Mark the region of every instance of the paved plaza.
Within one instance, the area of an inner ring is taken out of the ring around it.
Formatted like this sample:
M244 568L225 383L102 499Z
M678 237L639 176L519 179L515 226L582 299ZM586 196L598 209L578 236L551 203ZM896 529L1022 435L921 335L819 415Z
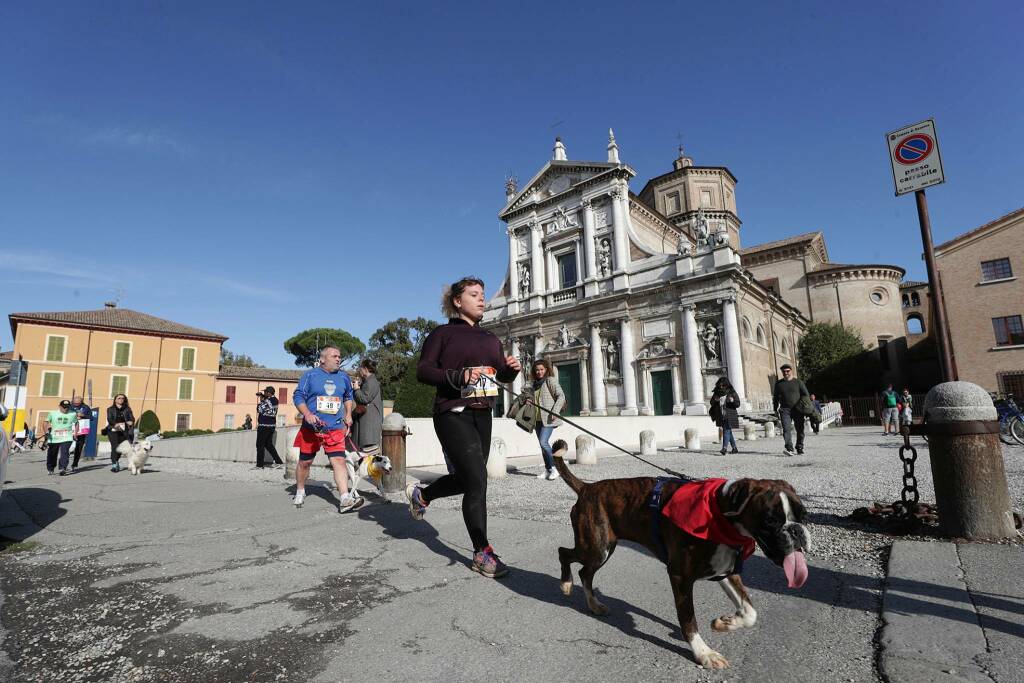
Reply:
M812 538L809 582L800 590L787 589L784 574L757 552L742 574L760 616L755 628L724 635L710 631L710 621L732 607L715 583L699 583L696 594L701 634L733 667L721 672L696 667L680 634L665 570L647 552L624 543L594 582L611 615L597 619L587 611L580 588L567 598L559 591L557 546L572 544L569 511L576 497L562 481L537 481L538 465L518 465L505 480L489 482L490 540L513 571L505 580L488 580L467 569L471 554L457 499L434 501L423 523L410 520L407 507L374 498L354 514L338 515L334 491L313 486L304 508L294 510L281 470L255 471L242 464L161 459L158 443L145 475L113 474L97 463L70 477L47 477L41 452L15 455L0 508L0 535L28 541L0 553L0 680L23 681L547 681L570 680L719 681L1017 681L1024 661L1024 592L1017 578L1024 554L1019 544L965 544L885 536L846 518L854 508L897 499L900 487L899 441L875 428L849 427L808 436L807 456L783 458L781 438L740 443L741 455L720 457L711 443L701 453L661 451L652 462L694 476L782 478L793 484L808 508ZM603 453L597 466L572 468L586 480L660 474L635 459ZM1024 449L1005 449L1012 505L1024 502ZM915 438L922 500L934 500L926 444Z

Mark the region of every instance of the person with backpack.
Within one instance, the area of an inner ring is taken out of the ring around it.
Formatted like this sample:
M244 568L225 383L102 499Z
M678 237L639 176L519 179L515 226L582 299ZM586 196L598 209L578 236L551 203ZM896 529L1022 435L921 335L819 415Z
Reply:
M731 454L739 453L733 433L733 429L738 429L740 425L738 411L740 400L735 390L727 378L723 376L717 381L711 397L709 414L712 419L722 430L722 443L720 454L724 456L727 451L727 446L731 445Z
M550 362L545 359L534 360L531 371L532 379L532 398L528 399L536 406L536 424L535 429L546 469L540 473L537 478L551 481L557 479L559 475L555 467L550 440L551 433L563 422L557 417L566 404L565 395L553 372Z

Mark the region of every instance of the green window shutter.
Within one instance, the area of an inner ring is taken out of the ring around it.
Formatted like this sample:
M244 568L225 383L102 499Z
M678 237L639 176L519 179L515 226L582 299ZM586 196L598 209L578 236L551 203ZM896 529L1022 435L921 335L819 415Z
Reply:
M191 379L183 379L179 381L179 391L178 400L192 400L193 380Z
M118 394L126 394L127 386L127 377L123 376L113 376L111 384L111 399Z
M116 342L115 349L115 354L114 365L120 367L127 367L129 364L130 344L126 342Z
M43 388L42 392L43 396L54 397L59 395L60 385L60 373L43 373Z
M181 369L185 371L192 371L195 367L195 356L196 350L193 348L182 348L182 356Z
M50 337L47 348L46 361L60 362L64 361L65 337Z

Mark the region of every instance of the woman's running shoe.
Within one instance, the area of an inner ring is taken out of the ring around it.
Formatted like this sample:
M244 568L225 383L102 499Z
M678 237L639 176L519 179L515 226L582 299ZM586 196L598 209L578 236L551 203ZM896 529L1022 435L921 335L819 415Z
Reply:
M482 575L489 578L499 578L505 576L508 572L508 567L494 552L492 547L489 545L474 554L473 562L471 568Z

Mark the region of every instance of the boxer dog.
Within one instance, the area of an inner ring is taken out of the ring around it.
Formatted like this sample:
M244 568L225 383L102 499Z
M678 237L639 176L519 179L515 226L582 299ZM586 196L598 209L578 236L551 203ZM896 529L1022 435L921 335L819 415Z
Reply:
M620 539L641 544L666 563L681 629L697 663L706 668L728 668L729 662L719 653L708 647L700 636L694 610L693 584L700 579L717 580L737 610L714 620L711 626L714 631L727 632L755 625L757 615L736 566L742 556L737 548L690 534L664 515L675 502L673 496L686 482L678 479L658 480L651 477L605 480L585 484L570 471L562 458L569 447L560 439L553 446L556 467L562 478L579 496L570 514L576 547L559 547L562 593L570 595L573 583L570 566L577 562L583 565L579 574L589 610L596 615L606 615L609 609L594 596L593 575L608 561ZM707 514L749 554L757 545L772 562L783 569L790 588L800 588L808 577L804 552L810 548L810 536L801 522L806 511L791 485L781 480L698 480L708 493ZM660 498L652 505L652 492L660 485Z

